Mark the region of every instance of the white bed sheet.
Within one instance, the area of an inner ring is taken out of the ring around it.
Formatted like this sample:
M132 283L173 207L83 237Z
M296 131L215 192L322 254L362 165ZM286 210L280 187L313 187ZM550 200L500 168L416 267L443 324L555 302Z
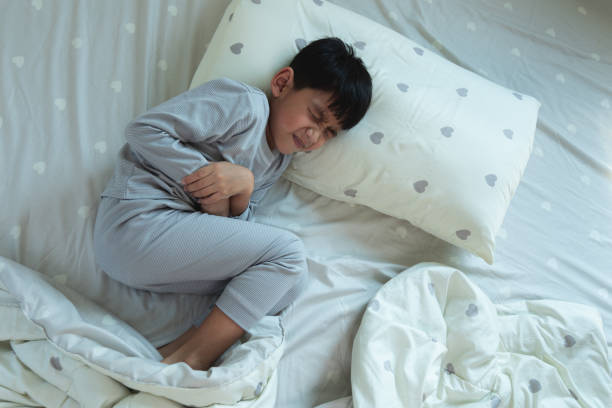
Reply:
M491 267L464 253L443 249L444 245L435 241L416 250L412 235L408 234L407 252L398 251L393 255L385 254L385 260L410 265L418 261L443 257L447 262L470 268L471 273L481 277L478 283L500 299L511 299L517 296L567 298L591 304L603 310L609 336L612 332L612 135L612 3L604 1L456 1L415 0L400 2L336 2L386 24L453 61L503 85L534 96L542 102L533 153L498 237L495 265ZM378 232L376 249L384 247L386 233ZM330 208L326 205L320 205L322 212ZM348 219L353 214L345 211Z
M286 314L287 346L279 366L277 407L309 407L350 395L350 350L365 304L382 284L405 268L422 261L437 261L462 269L495 303L523 299L553 298L596 306L602 315L610 347L612 335L612 8L607 0L550 0L376 1L333 0L337 4L353 10L394 29L435 52L502 85L536 97L542 102L534 150L499 235L493 266L404 222L360 206L352 206L323 197L281 179L261 204L256 220L292 230L304 239L309 255L311 285ZM186 89L228 1L153 1L149 2L45 1L18 2L0 0L3 12L0 89L0 161L2 200L0 215L0 254L66 283L138 329L155 345L163 344L198 317L179 313L198 301L193 296L145 295L112 282L94 265L91 237L98 197L112 173L116 152L123 143L123 127L135 115ZM123 305L111 301L117 298L127 300Z
M258 215L258 221L288 228L302 237L307 247L323 264L343 256L408 266L425 261L435 261L454 266L465 272L496 303L527 299L557 299L595 306L602 314L608 345L612 350L612 107L612 4L604 1L575 2L567 1L456 1L415 0L400 2L356 2L339 0L334 3L354 10L392 28L451 60L497 83L536 97L542 104L532 156L498 235L493 266L402 221L383 215L363 206L353 206L322 197L282 179L267 196ZM288 319L288 351L280 367L279 406L299 406L304 399L320 404L350 394L350 350L361 314L373 291L385 276L393 275L394 268L371 264L368 272L363 264L354 275L350 267L329 266L328 271L313 274L317 283L309 293L313 303L317 298L319 314L298 301L291 312L299 317ZM308 321L317 322L310 331L304 329ZM343 332L344 336L326 336L330 332ZM321 316L329 317L320 325Z

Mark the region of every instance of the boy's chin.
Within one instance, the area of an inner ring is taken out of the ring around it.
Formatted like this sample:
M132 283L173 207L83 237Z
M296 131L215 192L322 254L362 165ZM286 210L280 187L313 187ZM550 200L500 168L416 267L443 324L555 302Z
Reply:
M283 154L286 155L292 154L298 152L299 150L294 146L277 146L278 151Z

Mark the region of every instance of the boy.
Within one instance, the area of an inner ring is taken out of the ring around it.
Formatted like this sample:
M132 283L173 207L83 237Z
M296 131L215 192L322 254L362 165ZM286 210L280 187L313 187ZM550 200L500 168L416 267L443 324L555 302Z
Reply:
M303 246L298 237L288 231L249 221L259 201L287 167L294 152L318 149L341 130L353 127L365 114L371 99L371 78L361 60L354 56L353 49L338 38L325 38L311 43L297 54L289 66L281 69L272 77L270 96L248 85L225 78L213 80L164 102L135 119L126 128L126 143L120 152L115 174L102 195L94 230L94 247L98 265L111 277L133 287L160 292L193 293L208 295L221 293L210 313L199 327L194 326L177 339L159 349L165 364L185 362L193 369L207 370L219 356L265 315L277 314L295 299L305 284L307 269Z

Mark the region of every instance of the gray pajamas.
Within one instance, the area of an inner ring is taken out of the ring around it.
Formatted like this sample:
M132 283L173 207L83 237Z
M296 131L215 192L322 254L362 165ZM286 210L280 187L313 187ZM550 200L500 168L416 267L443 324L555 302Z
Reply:
M306 282L306 265L303 245L297 236L285 230L249 221L261 198L287 167L292 156L269 150L265 136L265 128L269 113L267 98L261 91L230 79L213 80L178 96L143 114L130 123L126 130L127 143L121 150L113 178L102 195L94 230L94 245L97 263L109 276L132 287L161 292L220 294L216 305L246 331L266 314L276 314L294 300ZM251 169L255 177L255 185L248 208L241 214L234 217L220 217L200 212L196 201L179 184L182 178L208 163L222 160L232 162Z

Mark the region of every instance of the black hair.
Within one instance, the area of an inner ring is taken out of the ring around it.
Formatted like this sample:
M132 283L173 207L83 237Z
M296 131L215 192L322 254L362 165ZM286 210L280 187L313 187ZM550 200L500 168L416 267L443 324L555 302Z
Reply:
M327 37L312 42L300 50L289 65L294 70L294 86L296 90L311 88L331 92L332 94L329 108L340 123L342 129L349 129L356 125L364 116L371 102L372 90L372 80L362 60L355 56L353 47L336 37Z

